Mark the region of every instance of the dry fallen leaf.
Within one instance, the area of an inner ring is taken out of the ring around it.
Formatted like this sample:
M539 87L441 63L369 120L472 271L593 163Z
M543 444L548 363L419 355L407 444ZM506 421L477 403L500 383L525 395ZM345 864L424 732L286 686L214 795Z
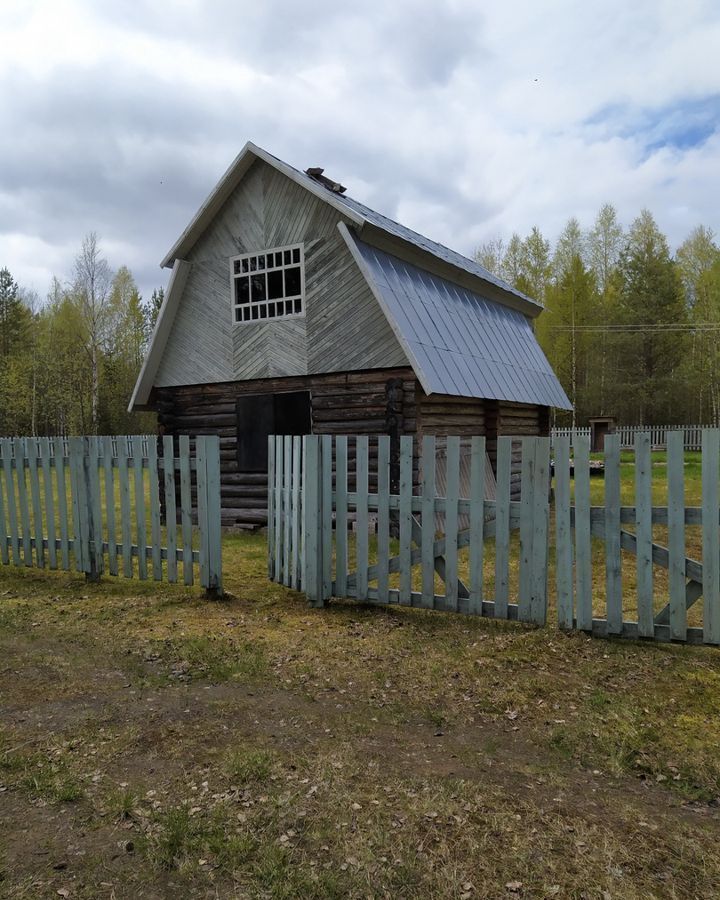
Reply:
M519 881L513 881L506 883L506 889L513 893L519 893L522 889L523 883Z

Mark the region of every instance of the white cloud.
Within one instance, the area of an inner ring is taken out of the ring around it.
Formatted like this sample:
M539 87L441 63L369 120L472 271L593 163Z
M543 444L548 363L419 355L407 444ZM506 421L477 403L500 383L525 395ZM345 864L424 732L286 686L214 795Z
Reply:
M130 264L146 293L168 277L156 265L244 142L250 139L297 166L322 165L357 198L466 253L492 234L526 233L535 223L552 239L572 214L587 226L603 201L614 202L626 223L648 206L675 245L699 221L719 229L720 135L710 132L720 110L720 69L714 60L720 41L720 16L714 2L573 2L478 4L475 0L368 2L361 8L327 0L246 2L185 0L160 5L150 0L117 0L112 5L79 0L5 0L0 8L0 114L7 139L0 144L0 260L18 279L43 291L50 274L66 275L85 232L98 230L113 265Z

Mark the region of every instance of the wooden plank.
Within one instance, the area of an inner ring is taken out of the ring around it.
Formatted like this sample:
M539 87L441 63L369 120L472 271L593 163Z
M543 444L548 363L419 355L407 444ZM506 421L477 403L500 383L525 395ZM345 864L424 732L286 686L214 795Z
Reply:
M638 630L640 637L654 638L653 603L653 574L652 551L653 536L652 527L652 471L650 434L646 432L636 432L634 437L635 457L635 530L637 541L636 569L637 576Z
M276 435L268 435L268 486L267 497L268 507L267 540L268 551L267 555L268 571L268 576L269 580L273 581L275 576L275 540L276 518L274 484L275 474L275 447Z
M205 438L206 466L206 499L207 521L208 575L208 581L204 586L206 590L216 596L223 596L222 563L221 501L219 438L213 434Z
M145 498L142 440L140 436L132 436L132 448L134 472L134 498L136 529L136 541L138 548L138 577L142 580L147 579L147 563L146 552L147 544Z
M305 591L306 563L305 524L305 509L306 501L305 484L306 462L306 446L303 438L301 436L300 485L300 504L299 508L300 518L300 529L301 533L300 537L299 554L299 588Z
M155 438L148 441L148 470L150 506L153 580L162 582L163 576L162 557L161 553L162 545L159 486L160 474L157 453L157 444Z
M554 439L555 498L556 540L556 580L558 627L567 630L572 629L574 618L572 537L570 506L570 436L564 436Z
M282 488L284 513L283 528L283 559L282 568L283 572L282 583L289 588L291 581L290 565L291 549L291 521L292 517L291 502L292 442L291 436L286 436L284 440L283 465L283 481Z
M103 551L103 543L102 500L100 487L99 470L100 461L99 438L95 436L91 436L86 439L86 453L84 462L88 489L89 515L89 537L92 544L91 558L93 563L91 570L91 575L94 580L101 574L104 568Z
M446 486L446 512L445 517L446 539L445 566L445 593L448 609L458 610L458 549L457 545L458 531L458 508L460 477L460 440L458 436L448 436L447 441Z
M132 541L130 484L128 453L128 437L123 435L117 437L117 455L120 504L123 571L124 578L133 578L133 561L131 549Z
M400 438L399 482L399 540L400 570L400 586L399 603L405 605L409 605L412 588L412 567L410 558L412 538L412 503L413 481L413 436L403 434Z
M494 615L498 618L507 618L509 595L509 549L510 527L510 486L512 439L501 435L497 442L497 460L496 464L497 478L496 521L495 546L496 557L495 562L495 586Z
M435 537L435 505L436 483L435 475L436 457L436 440L434 435L424 435L422 445L422 484L421 488L422 502L422 530L421 539L422 561L421 565L422 579L422 603L423 607L432 609L434 604L435 590L435 562L433 554L433 548Z
M84 468L85 446L83 438L75 437L69 439L69 450L74 529L73 547L77 570L90 574L91 568L89 539L87 489Z
M8 528L6 519L5 504L3 493L3 478L0 478L0 561L7 566L10 558L8 550L9 539ZM0 474L5 470L0 462ZM0 444L0 454L2 454L2 444Z
M684 489L684 436L682 431L668 431L667 438L668 522L669 580L670 604L670 614L669 623L672 640L685 641L687 632L686 588L685 573L685 536L684 513L685 494Z
M317 435L308 435L303 437L304 457L303 482L303 527L304 561L303 586L309 602L316 607L321 607L325 604L322 592L322 566L320 558L322 543L319 532L321 520L321 502L320 443Z
M302 445L301 436L295 435L292 439L291 503L291 511L292 515L291 530L290 586L297 591L300 587L300 557L301 551L300 547L301 535L301 467Z
M51 459L51 445L49 437L39 438L40 452L40 463L43 475L43 495L45 515L45 523L47 535L48 563L51 570L57 569L56 518ZM6 550L5 542L3 541Z
M381 602L388 602L389 596L389 573L388 569L390 542L390 435L379 435L378 440L378 508L377 531L377 587L378 597Z
M183 581L186 586L193 585L194 581L192 541L192 494L190 440L188 435L179 435L180 484L181 512L181 522L183 549Z
M530 621L538 625L545 625L547 616L548 533L549 520L550 458L550 442L548 438L532 438L534 453L534 465L532 493L533 497L533 552L531 566L531 592Z
M275 480L272 489L274 493L274 504L276 521L275 534L275 546L274 553L275 561L274 580L278 583L283 583L283 556L284 524L286 513L283 503L283 484L285 476L284 467L284 455L285 437L281 435L275 435L275 463L274 470Z
M348 556L347 525L347 512L348 508L347 497L347 475L348 455L347 436L337 436L335 445L336 467L335 481L336 485L336 514L335 527L336 539L335 594L339 597L345 597L347 590Z
M606 610L609 634L620 633L623 621L622 612L621 550L620 533L620 453L619 436L615 434L608 434L605 439L604 451L605 525Z
M178 578L177 553L177 519L175 473L174 450L173 435L163 435L163 458L164 464L163 469L165 508L166 538L166 566L168 583L176 583Z
M38 469L37 442L35 437L27 437L26 442L26 456L28 463L28 473L30 485L32 510L33 527L35 542L36 565L40 568L45 568L45 559L43 535L43 514Z
M321 503L321 514L322 518L321 527L323 545L322 550L322 581L323 597L329 598L332 594L332 561L333 539L332 516L333 511L332 492L333 485L332 476L333 439L331 435L321 435L322 498Z
M703 581L703 641L709 644L720 644L720 527L718 521L718 511L720 504L718 470L720 455L720 432L716 429L705 429L702 435L702 465L703 553L702 559Z
M367 435L361 435L356 438L356 493L357 497L356 516L356 550L357 590L356 597L360 600L366 600L368 588L368 458L369 439Z
M577 616L576 627L581 630L592 631L593 614L591 537L589 455L590 441L589 435L574 435L573 440L574 462L575 514L576 601Z
M520 538L518 615L521 621L531 622L531 571L533 555L533 486L535 475L535 460L534 456L535 446L532 438L524 437L521 441L522 452L521 465L521 502Z
M470 573L469 608L470 614L482 614L484 578L483 568L484 558L484 536L486 441L484 437L475 436L471 438L470 516L469 573Z
M196 474L196 491L199 543L199 569L201 586L206 588L210 585L209 550L209 514L207 501L208 493L207 442L207 436L197 435L195 442Z
M20 534L18 526L18 521L16 499L15 480L13 474L13 441L8 438L3 438L0 442L2 449L2 464L5 482L7 501L7 513L9 529L10 544L13 564L17 566L21 566L20 541Z
M118 562L115 515L115 500L113 454L113 441L111 436L104 436L102 440L105 504L105 516L107 527L108 561L108 569L111 575L118 575Z

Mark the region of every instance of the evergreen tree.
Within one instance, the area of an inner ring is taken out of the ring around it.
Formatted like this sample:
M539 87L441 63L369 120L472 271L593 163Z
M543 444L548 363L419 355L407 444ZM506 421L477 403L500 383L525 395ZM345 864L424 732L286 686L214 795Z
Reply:
M20 353L26 347L31 316L30 311L21 299L18 285L7 268L2 268L0 272L0 355L4 360L14 353Z

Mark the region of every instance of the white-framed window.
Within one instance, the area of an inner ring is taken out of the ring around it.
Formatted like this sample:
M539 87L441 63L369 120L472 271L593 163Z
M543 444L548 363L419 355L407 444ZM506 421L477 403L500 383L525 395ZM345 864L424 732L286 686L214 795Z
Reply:
M233 323L238 324L304 315L304 293L305 285L303 244L289 246L275 248L260 252L248 253L230 258L233 314Z

